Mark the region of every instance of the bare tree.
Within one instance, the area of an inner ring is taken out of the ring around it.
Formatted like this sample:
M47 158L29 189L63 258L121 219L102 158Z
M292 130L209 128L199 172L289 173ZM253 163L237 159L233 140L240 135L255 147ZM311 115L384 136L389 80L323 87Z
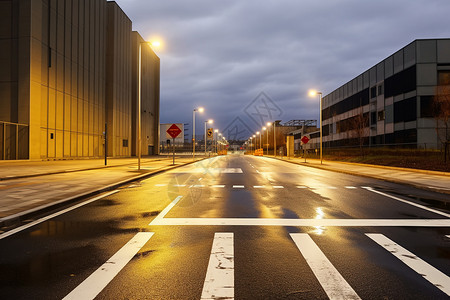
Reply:
M447 79L437 86L436 90L436 94L434 98L433 104L434 116L436 123L436 129L437 135L444 148L444 161L447 162L447 156L450 146L450 78L445 78Z
M364 156L364 152L363 147L366 136L368 136L369 117L369 113L363 113L363 111L362 107L360 107L357 114L353 117L349 118L349 122L348 126L351 131L351 136L356 139L358 144L360 148L360 152L361 156Z

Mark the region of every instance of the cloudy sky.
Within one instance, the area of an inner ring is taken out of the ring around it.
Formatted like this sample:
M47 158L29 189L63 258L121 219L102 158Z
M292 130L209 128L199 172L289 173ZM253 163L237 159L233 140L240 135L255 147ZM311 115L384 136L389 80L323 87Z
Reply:
M149 40L159 37L163 42L162 48L155 50L161 59L161 123L192 123L192 109L202 105L206 112L196 117L198 135L202 132L203 122L207 117L215 120L215 127L224 132L238 123L250 131L259 129L263 120L319 119L319 99L310 99L307 94L309 89L316 88L326 95L416 39L425 38L450 38L449 14L450 0L222 0L158 0L116 0L133 22L133 29Z

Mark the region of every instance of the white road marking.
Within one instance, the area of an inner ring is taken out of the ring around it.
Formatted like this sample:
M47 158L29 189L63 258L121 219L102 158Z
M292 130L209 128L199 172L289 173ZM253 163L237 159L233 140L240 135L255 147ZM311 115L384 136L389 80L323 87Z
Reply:
M53 218L88 204L98 200L116 193L120 191L118 190L113 190L115 191L108 192L104 194L73 206L68 208L49 215L40 219L34 221L6 232L1 234L0 235L0 239L2 239L12 235L26 229L36 225Z
M346 189L356 189L356 187L352 186L345 186Z
M226 186L224 185L213 185L210 187L215 188L223 188Z
M446 235L447 238L450 238L450 235Z
M326 188L331 189L337 189L337 188L333 186L329 186Z
M258 170L255 171L258 173L260 173L260 171Z
M369 191L382 195L401 202L406 203L411 205L428 211L450 218L450 214L445 213L428 207L409 201L391 195L375 190L370 187L361 187Z
M183 184L177 184L173 186L177 187L184 187L187 185Z
M297 188L303 189L307 189L309 187L305 186L297 186Z
M234 299L234 256L233 233L215 233L205 280L201 297L202 300L211 299Z
M206 186L204 185L191 185L190 188L194 187L195 188L201 188Z
M138 232L134 237L106 262L101 266L62 300L77 299L94 299L111 281L146 243L151 238L154 233L152 232Z
M265 188L265 186L253 186L253 188Z
M395 256L412 269L422 276L431 283L445 293L450 296L450 277L435 268L415 255L399 245L394 242L385 236L381 234L365 234L370 238L388 251Z
M199 173L204 174L208 173L212 174L225 173L243 173L242 169L240 168L210 168L205 167L201 168L196 168L189 170L187 170L182 172L176 171L178 172L170 172L173 173Z
M155 184L155 186L160 187L167 186L167 184Z
M273 186L274 189L282 189L285 187L283 186Z
M233 185L233 188L245 188L245 186L243 185Z
M203 225L218 226L222 225L233 226L300 226L313 227L317 226L336 227L416 227L450 227L450 219L285 219L263 218L163 218L158 218L159 216L149 224L162 226L166 225L173 226L173 225L180 226Z
M178 196L160 213L148 224L151 225L155 225L152 223L156 223L164 218L171 209L180 201L183 196Z
M198 181L200 181L204 178L199 178Z
M291 233L290 235L293 240L323 288L330 299L361 299L338 271L331 263L309 235L304 233Z

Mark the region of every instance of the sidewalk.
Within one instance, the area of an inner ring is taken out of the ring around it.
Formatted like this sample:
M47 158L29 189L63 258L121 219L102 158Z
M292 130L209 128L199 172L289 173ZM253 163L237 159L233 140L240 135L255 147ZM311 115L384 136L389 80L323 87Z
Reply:
M146 158L141 158L141 170L137 170L137 158L128 158L108 159L106 167L103 159L68 160L50 161L0 161L0 232L10 226L26 220L42 212L53 210L70 202L79 200L103 192L117 188L122 185L163 171L185 165L193 162L192 156L175 157L175 165L173 165L172 156L153 156ZM203 158L199 156L197 160Z
M391 167L385 166L363 164L344 162L323 160L321 165L320 159L315 159L307 158L305 163L305 158L291 158L283 157L282 160L296 164L328 170L348 174L368 177L396 183L411 185L418 188L446 194L450 194L450 173L415 169ZM273 156L265 156L267 157L274 158ZM276 159L280 159L280 157L276 157Z

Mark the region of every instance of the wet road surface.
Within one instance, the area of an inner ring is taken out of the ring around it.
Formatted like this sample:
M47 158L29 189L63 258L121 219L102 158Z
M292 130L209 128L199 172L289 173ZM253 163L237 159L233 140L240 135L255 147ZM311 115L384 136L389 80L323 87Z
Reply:
M447 196L396 184L301 166L266 158L231 155L206 160L134 183L103 197L49 218L35 225L0 239L0 299L160 299L442 299L448 299L450 292L450 212L430 204L435 200Z

